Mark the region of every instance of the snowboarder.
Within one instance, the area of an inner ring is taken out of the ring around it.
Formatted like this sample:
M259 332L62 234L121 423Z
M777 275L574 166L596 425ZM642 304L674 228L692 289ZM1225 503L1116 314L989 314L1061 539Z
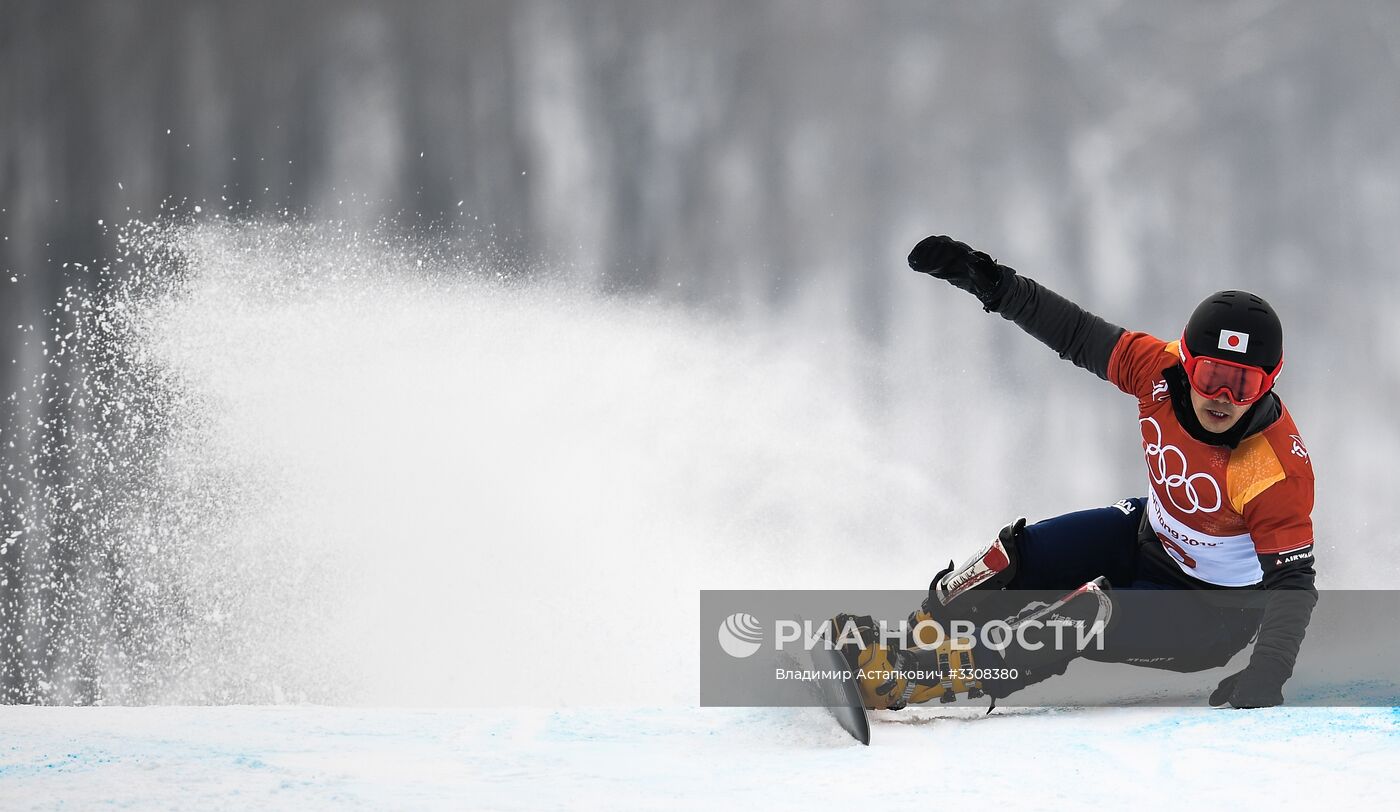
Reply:
M1135 397L1150 485L1147 495L1030 524L1018 519L958 568L951 565L934 578L924 604L908 620L927 639L929 629L946 630L955 619L977 627L995 617L1014 630L1028 618L1104 627L1101 650L1070 643L1029 651L1015 645L993 651L980 642L956 655L940 634L937 648L887 640L868 616L837 615L834 630L854 630L854 637L838 640L849 663L866 675L858 684L867 707L893 709L936 698L950 702L957 694L1003 696L1063 671L1075 656L1189 672L1220 667L1256 638L1248 666L1217 684L1209 704L1248 708L1279 705L1316 600L1312 523L1313 475L1309 454L1292 419L1273 388L1283 364L1283 329L1273 309L1261 297L1234 289L1208 296L1190 316L1179 340L1167 341L1112 325L970 246L946 236L930 236L917 244L907 259L911 269L954 284L1070 361ZM1133 612L1128 596L1161 589L1182 590L1169 611ZM1025 599L1003 590L1049 590L1059 598L1019 608Z

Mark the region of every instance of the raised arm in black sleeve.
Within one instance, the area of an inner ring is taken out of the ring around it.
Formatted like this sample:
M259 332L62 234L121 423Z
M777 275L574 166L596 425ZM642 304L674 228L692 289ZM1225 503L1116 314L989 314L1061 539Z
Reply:
M1107 380L1109 362L1113 350L1125 330L1089 312L1031 279L1012 272L1004 276L1000 298L989 305L988 309L998 313L1058 353L1060 357Z
M912 269L946 281L976 296L988 311L999 313L1057 352L1060 356L1106 380L1110 357L1124 329L1105 321L1030 279L1019 275L1010 267L999 264L987 254L946 236L939 235L926 238L916 245L907 260Z

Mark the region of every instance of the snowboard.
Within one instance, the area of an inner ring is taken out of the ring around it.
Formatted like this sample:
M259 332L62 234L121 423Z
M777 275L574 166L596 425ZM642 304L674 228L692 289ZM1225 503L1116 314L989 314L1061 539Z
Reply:
M850 673L846 679L835 676L824 677L818 681L823 703L842 728L863 745L870 745L870 730L868 717L860 696L854 672L839 651L818 646L812 650L813 664L818 673L827 672L837 674Z

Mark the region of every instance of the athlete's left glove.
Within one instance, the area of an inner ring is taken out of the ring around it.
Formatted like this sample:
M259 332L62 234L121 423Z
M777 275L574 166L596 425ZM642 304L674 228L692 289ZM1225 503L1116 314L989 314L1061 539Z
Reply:
M1227 704L1236 709L1247 709L1278 706L1283 703L1282 686L1286 679L1264 667L1250 666L1223 679L1209 697L1209 705L1218 707Z
M1015 275L1015 270L998 263L988 255L948 236L936 235L921 240L913 249L907 259L911 269L946 281L976 296L988 312L995 311Z

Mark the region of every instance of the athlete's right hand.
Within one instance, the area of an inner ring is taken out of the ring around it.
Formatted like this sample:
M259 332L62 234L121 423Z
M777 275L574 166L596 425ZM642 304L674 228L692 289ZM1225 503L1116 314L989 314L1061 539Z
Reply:
M908 262L912 269L949 282L955 286L976 296L988 310L995 310L1004 291L1006 280L1015 273L1012 269L999 264L988 255L948 236L936 235L925 238L916 245L909 255Z

